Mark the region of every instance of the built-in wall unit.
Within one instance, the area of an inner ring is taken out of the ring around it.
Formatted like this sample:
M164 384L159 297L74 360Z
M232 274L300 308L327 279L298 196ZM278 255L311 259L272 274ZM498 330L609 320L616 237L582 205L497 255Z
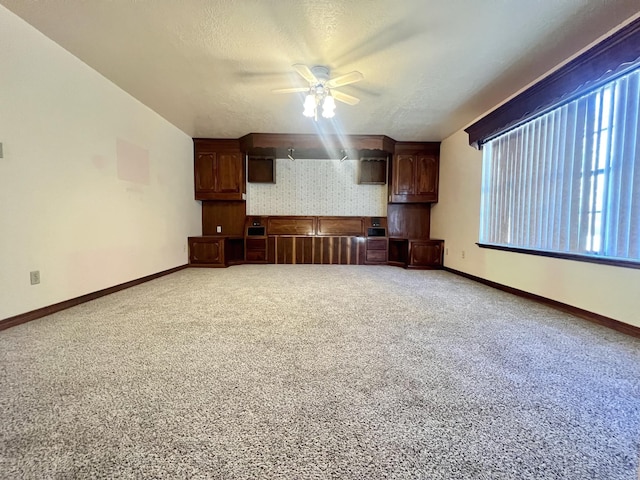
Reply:
M410 268L441 268L443 255L443 240L430 238L430 208L438 200L439 142L398 142L383 135L357 135L334 137L292 134L249 134L239 139L194 139L194 197L202 202L202 236L188 238L190 262L193 266L222 267L241 263L332 264L386 264Z

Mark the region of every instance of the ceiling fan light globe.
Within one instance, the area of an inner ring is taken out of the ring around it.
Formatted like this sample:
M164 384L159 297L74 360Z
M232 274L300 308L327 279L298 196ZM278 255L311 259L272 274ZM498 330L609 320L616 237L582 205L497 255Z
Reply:
M333 118L335 115L335 109L325 108L323 108L322 115L325 118Z
M308 110L315 109L316 105L316 98L313 94L309 94L305 97L304 106L305 110Z
M335 110L335 102L333 96L329 95L328 95L324 98L323 103L323 108L326 109Z
M315 117L316 113L316 99L314 95L312 94L308 94L305 99L304 104L304 108L303 115L306 117Z
M336 107L334 99L331 95L327 95L324 99L322 104L323 108L322 115L325 118L333 118L335 115L335 109Z

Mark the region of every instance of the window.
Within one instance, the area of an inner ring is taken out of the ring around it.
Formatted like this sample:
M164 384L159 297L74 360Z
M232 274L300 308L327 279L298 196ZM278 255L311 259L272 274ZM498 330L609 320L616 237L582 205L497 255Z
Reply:
M484 143L480 243L484 245L624 261L640 262L640 123L638 117L640 106L640 67L577 98Z

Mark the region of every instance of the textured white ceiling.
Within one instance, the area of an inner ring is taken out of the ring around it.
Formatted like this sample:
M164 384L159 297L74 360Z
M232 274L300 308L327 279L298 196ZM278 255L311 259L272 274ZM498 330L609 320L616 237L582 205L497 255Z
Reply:
M275 0L0 0L4 5L192 137L238 137L251 132L312 133L318 129L349 134L386 134L398 140L440 140L471 123L474 119L640 10L639 0L356 0L349 1ZM358 69L366 79L340 90L362 99L356 107L338 103L335 121L305 119L302 115L302 98L300 94L275 95L271 89L305 85L290 66L297 63L329 66L334 77Z

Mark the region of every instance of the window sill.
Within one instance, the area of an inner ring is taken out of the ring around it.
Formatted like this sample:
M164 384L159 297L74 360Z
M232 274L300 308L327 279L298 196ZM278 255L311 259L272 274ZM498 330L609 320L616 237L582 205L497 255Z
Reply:
M499 245L476 243L479 247L496 250L533 255L576 261L614 266L628 268L640 269L640 262L631 260L615 259L592 255L586 255L572 254L539 250L535 250Z

